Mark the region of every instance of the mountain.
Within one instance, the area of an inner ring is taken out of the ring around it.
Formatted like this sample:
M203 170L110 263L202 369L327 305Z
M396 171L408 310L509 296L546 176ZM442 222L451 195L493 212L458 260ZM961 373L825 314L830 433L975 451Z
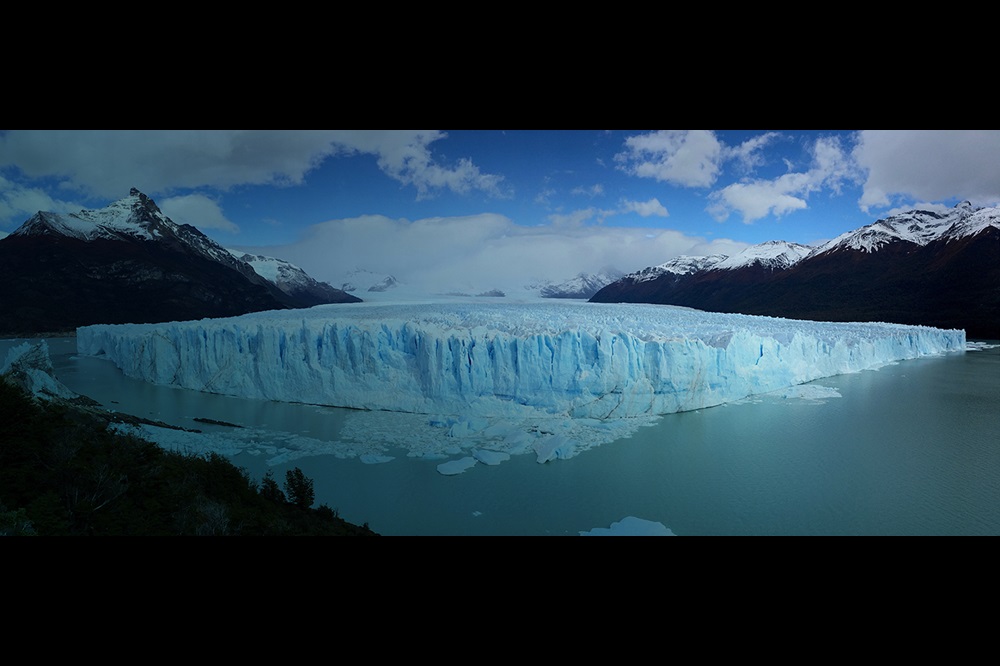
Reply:
M345 292L353 293L359 290L371 292L385 292L398 286L399 282L394 276L376 273L362 268L354 268L340 277L338 281L341 285L341 289Z
M579 273L575 278L561 283L544 285L540 288L539 295L544 298L589 299L602 288L624 276L622 272L612 268L605 268L597 273Z
M190 225L175 223L161 212L152 199L133 188L128 196L102 209L66 214L39 211L0 242L0 334L16 336L68 331L84 325L100 323L151 323L230 316L258 311L314 306L314 300L286 292L257 273L251 266ZM334 290L326 302L359 301L356 297Z
M337 289L326 283L318 281L310 276L301 268L287 261L272 257L241 252L236 250L228 250L237 259L250 265L256 273L275 285L283 292L300 304L298 307L310 307L315 305L346 302L357 302L363 300L348 295L342 290Z
M976 208L964 201L944 214L920 209L894 215L844 234L816 248L776 241L753 246L732 257L685 257L631 274L597 292L591 300L595 302L639 302L677 305L718 312L729 312L821 321L876 321L964 329L971 338L1000 339L1000 208Z

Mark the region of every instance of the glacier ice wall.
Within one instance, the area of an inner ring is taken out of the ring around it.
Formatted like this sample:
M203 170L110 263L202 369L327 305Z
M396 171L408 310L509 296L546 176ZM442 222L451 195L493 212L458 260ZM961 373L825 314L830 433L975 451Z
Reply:
M77 330L78 353L107 357L128 376L151 382L228 395L352 408L438 414L514 417L540 413L599 419L665 414L708 407L830 376L864 370L909 358L965 350L965 331L880 323L825 323L704 312L671 306L574 302L485 303L480 301L397 304L358 303L315 307L308 310L264 312L230 318L160 324L86 326Z

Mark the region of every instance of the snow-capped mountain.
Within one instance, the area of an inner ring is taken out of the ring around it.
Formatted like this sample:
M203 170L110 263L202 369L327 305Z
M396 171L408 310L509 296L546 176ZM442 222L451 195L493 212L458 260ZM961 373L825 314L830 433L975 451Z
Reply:
M362 268L354 268L340 277L336 282L344 292L352 293L361 292L370 292L377 293L384 292L399 285L399 281L394 276L379 273Z
M0 333L19 335L67 331L92 323L147 323L226 316L264 310L306 307L316 304L286 293L256 272L250 264L238 258L191 225L174 223L159 210L154 201L133 187L128 196L102 209L67 214L39 211L0 242ZM346 302L360 299L337 291L328 302Z
M301 268L287 261L272 257L248 253L230 249L229 252L237 259L250 265L256 273L266 279L305 307L329 303L346 302L343 290L339 290L324 282L318 281L310 276Z
M770 241L752 246L736 254L711 265L712 270L735 270L743 268L762 268L774 271L787 269L804 259L814 251L813 247L785 241Z
M712 311L763 315L823 321L875 321L965 329L971 337L1000 339L1000 208L976 209L967 201L942 214L918 209L894 215L848 233L815 248L779 241L759 244L731 257L679 257L672 262L630 274L599 291L591 301L671 304Z
M707 269L728 258L728 255L719 254L707 256L694 256L682 255L657 266L645 268L624 276L635 282L643 282L656 279L668 274L672 276L680 276L689 275Z
M368 287L368 292L384 292L398 285L398 282L395 277L390 275L375 283Z
M952 232L952 238L968 235L967 221L978 214L980 219L988 217L991 210L996 215L996 209L982 209L977 211L970 202L964 201L944 214L923 210L914 210L894 215L858 229L844 234L828 242L816 250L816 254L840 250L858 250L868 252L876 252L887 245L898 242L906 242L922 246L939 239L947 233Z
M60 236L88 242L103 240L128 242L141 241L155 241L164 246L203 257L247 274L246 266L242 265L226 250L190 225L178 225L163 214L152 199L133 187L128 197L115 201L105 208L96 210L82 210L77 213L65 214L39 211L12 233L11 237L31 237Z
M576 277L561 283L553 284L546 284L540 287L539 295L544 298L583 299L589 299L603 287L623 277L623 273L613 268L605 268L597 273L589 273L581 272Z

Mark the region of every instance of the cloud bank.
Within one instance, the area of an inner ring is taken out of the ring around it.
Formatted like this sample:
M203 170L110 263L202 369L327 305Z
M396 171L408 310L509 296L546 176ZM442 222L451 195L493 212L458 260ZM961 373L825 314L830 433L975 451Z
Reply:
M315 278L340 287L348 273L359 269L381 275L391 274L404 283L432 293L455 291L475 293L491 289L511 290L513 296L524 286L538 282L563 282L582 272L593 272L609 266L627 272L659 264L679 254L704 255L718 253L735 254L748 244L723 239L711 241L674 231L643 228L608 228L597 225L521 227L502 215L484 214L475 216L410 220L373 216L334 220L312 226L297 243L265 248L238 248L280 257L300 266Z
M476 190L502 195L503 176L483 173L467 159L452 165L439 165L431 155L430 145L448 136L440 130L13 130L0 135L0 167L16 165L24 175L34 178L55 178L88 195L115 199L138 183L150 195L166 193L178 188L212 188L222 190L238 185L298 185L322 160L335 155L366 154L375 155L380 169L389 177L414 187L422 197L439 188L462 193Z
M1000 170L997 158L1000 153L1000 130L862 130L852 156L867 175L859 204L865 210L874 207L880 208L898 204L903 200L932 201L955 198L966 199L977 205L994 205L1000 201Z

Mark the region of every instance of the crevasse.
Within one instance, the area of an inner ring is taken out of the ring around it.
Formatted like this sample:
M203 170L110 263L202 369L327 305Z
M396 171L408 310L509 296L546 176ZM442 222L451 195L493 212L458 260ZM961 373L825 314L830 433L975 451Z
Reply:
M448 302L391 305L366 303L321 306L306 310L265 312L230 318L160 324L87 326L77 330L77 347L81 354L107 357L129 377L196 390L237 396L353 408L467 416L522 416L539 413L602 419L657 415L708 407L834 375L855 372L926 355L965 350L965 331L879 323L823 323L705 312L669 306L558 301L518 303Z

